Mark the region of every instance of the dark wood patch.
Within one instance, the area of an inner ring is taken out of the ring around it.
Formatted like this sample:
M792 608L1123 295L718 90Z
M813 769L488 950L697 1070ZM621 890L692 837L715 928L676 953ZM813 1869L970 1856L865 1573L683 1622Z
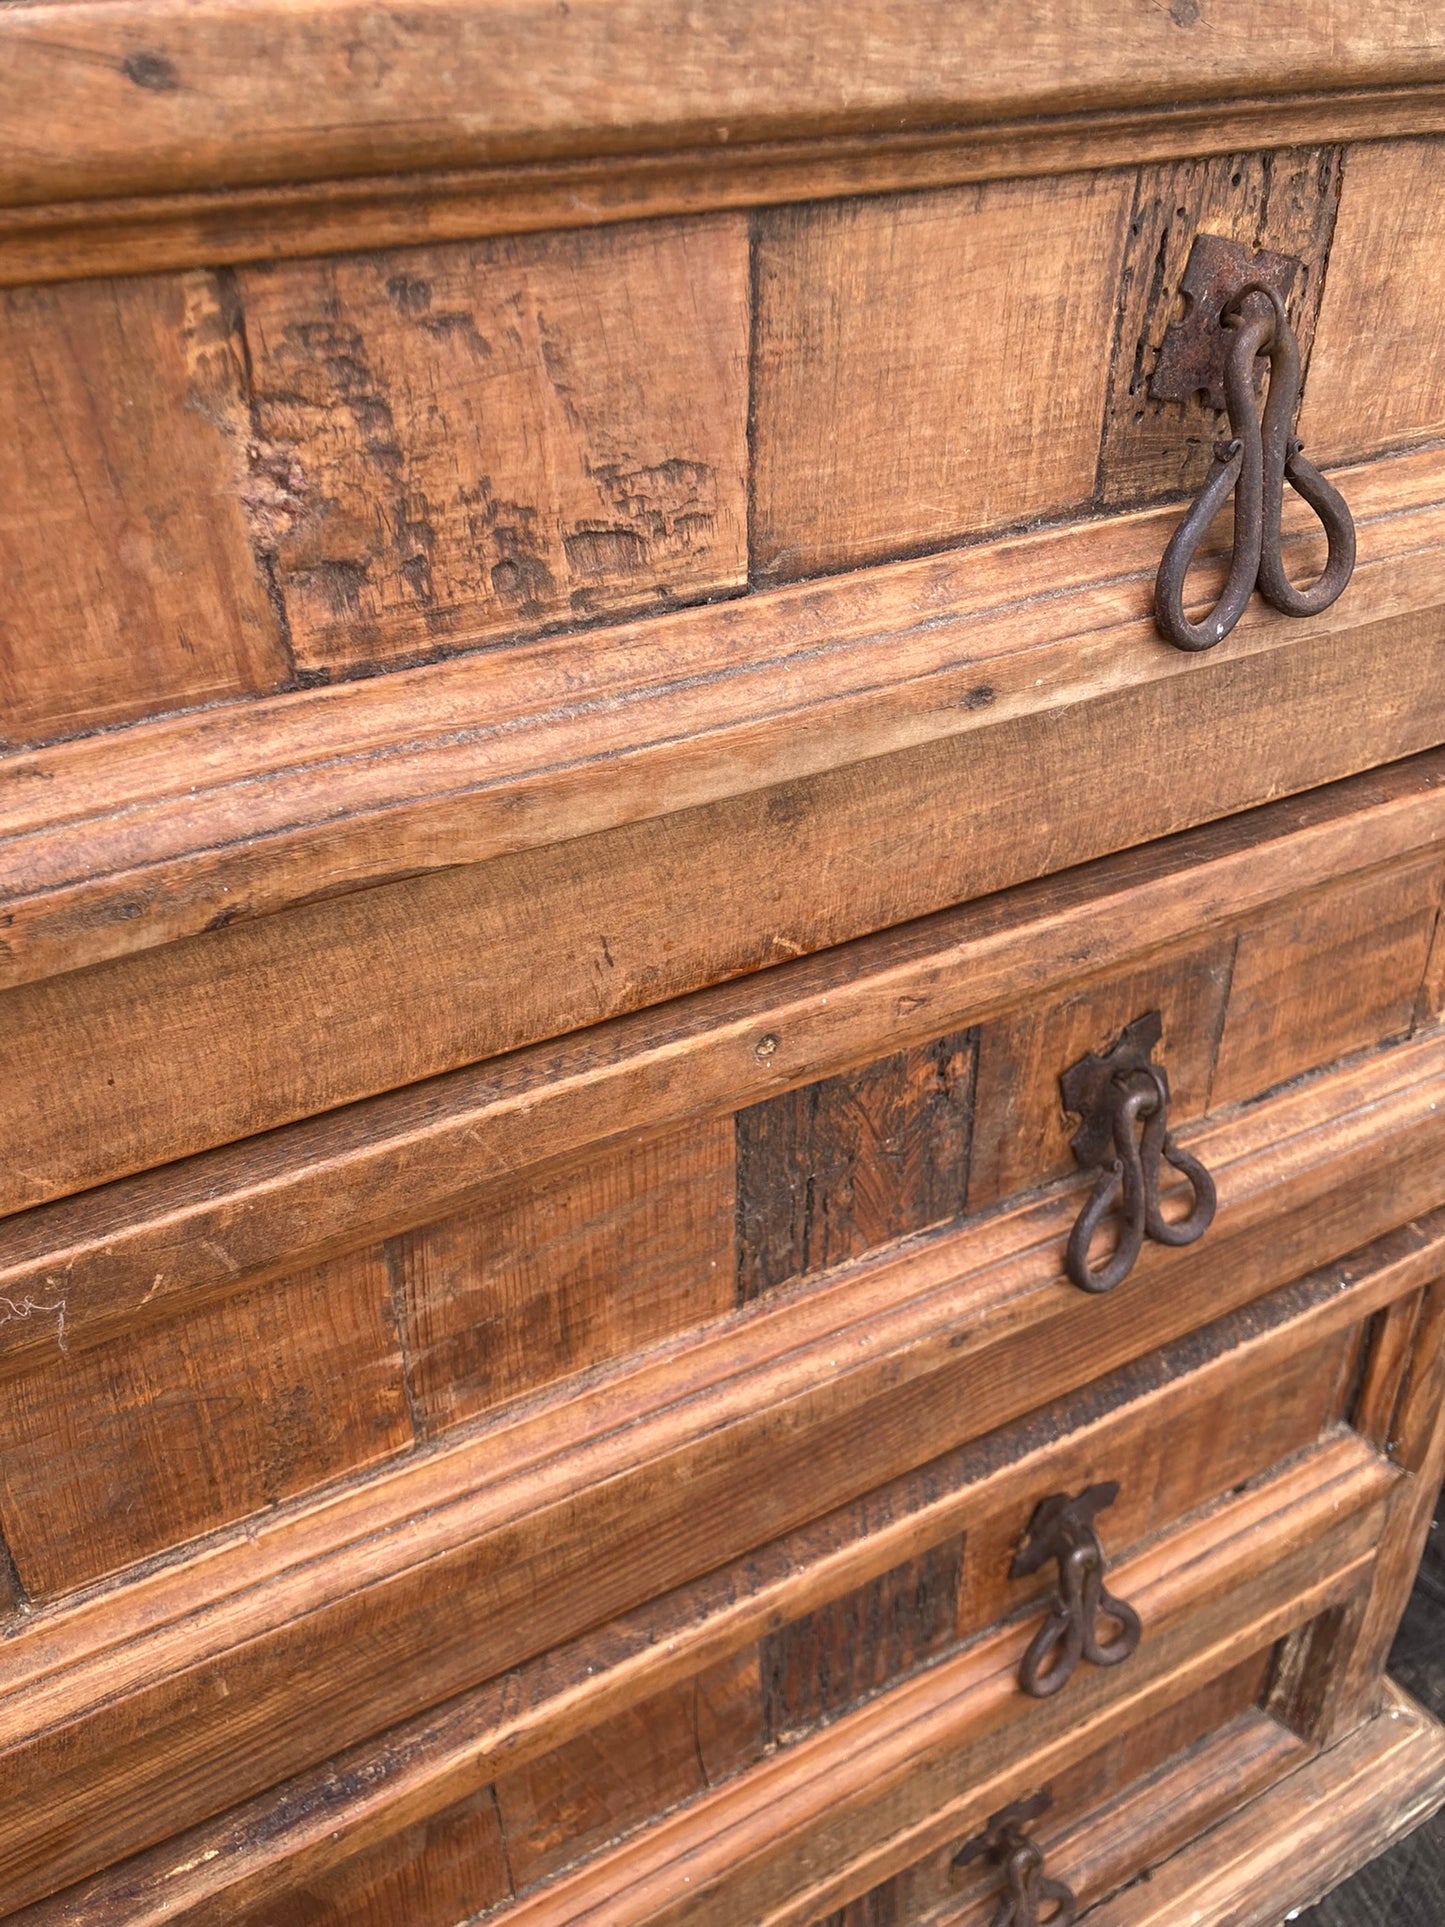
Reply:
M770 1742L780 1740L844 1711L869 1694L912 1670L954 1640L964 1540L957 1534L917 1558L768 1636L762 1643L761 1656L764 1730Z
M897 1237L961 1216L967 1200L977 1033L964 1030L752 1106L737 1114L737 1278L739 1302L747 1302L790 1279L820 1271Z
M1307 367L1339 195L1341 150L1335 146L1185 160L1141 169L1129 225L1100 457L1098 491L1102 503L1121 506L1199 487L1210 464L1214 442L1227 427L1227 418L1198 402L1154 401L1148 386L1163 339L1178 303L1180 281L1197 231L1224 235L1249 247L1295 256L1302 262L1287 304Z

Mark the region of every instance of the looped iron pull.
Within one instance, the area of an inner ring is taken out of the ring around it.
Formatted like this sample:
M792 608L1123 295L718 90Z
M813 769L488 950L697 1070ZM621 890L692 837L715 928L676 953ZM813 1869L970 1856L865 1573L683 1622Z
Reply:
M1210 1226L1218 1203L1214 1183L1204 1166L1177 1144L1167 1129L1168 1085L1166 1072L1149 1059L1163 1031L1160 1013L1152 1012L1132 1022L1104 1055L1091 1053L1066 1070L1060 1080L1064 1106L1083 1120L1071 1144L1079 1164L1100 1174L1068 1240L1065 1259L1066 1274L1077 1287L1095 1294L1112 1290L1131 1272L1146 1237L1175 1248L1195 1242ZM1169 1163L1187 1179L1194 1195L1191 1208L1183 1219L1165 1219L1160 1200L1161 1163ZM1090 1267L1090 1244L1106 1218L1117 1210L1121 1225L1115 1249L1100 1266Z
M950 1865L955 1875L976 1859L988 1857L1000 1868L1004 1892L989 1927L1060 1927L1073 1927L1078 1902L1070 1887L1044 1874L1044 1854L1024 1830L1053 1805L1047 1790L1026 1801L1016 1802L990 1817L984 1832L960 1849Z
M1237 623L1254 588L1281 613L1299 616L1317 614L1332 604L1347 586L1355 561L1355 530L1349 511L1338 491L1305 459L1292 429L1300 388L1300 349L1278 290L1260 281L1249 281L1225 304L1219 324L1232 333L1223 382L1232 438L1216 445L1213 463L1201 493L1169 541L1156 577L1155 616L1162 634L1179 649L1196 652L1215 646ZM1184 614L1185 579L1202 540L1231 491L1235 498L1233 551L1225 588L1209 614L1193 623ZM1286 480L1315 512L1328 538L1325 572L1309 588L1299 589L1288 579L1283 562L1281 520ZM1256 412L1254 381L1258 355L1269 356L1269 387L1262 418Z
M1032 1698L1050 1698L1069 1682L1081 1658L1104 1668L1122 1663L1137 1649L1143 1627L1133 1607L1109 1593L1104 1585L1106 1558L1093 1520L1118 1497L1118 1484L1112 1482L1091 1487L1075 1498L1057 1493L1037 1507L1024 1544L1012 1563L1010 1578L1028 1576L1052 1558L1059 1562L1059 1584L1048 1614L1025 1653L1019 1674L1021 1688ZM1109 1639L1101 1635L1100 1619L1112 1619L1118 1630Z

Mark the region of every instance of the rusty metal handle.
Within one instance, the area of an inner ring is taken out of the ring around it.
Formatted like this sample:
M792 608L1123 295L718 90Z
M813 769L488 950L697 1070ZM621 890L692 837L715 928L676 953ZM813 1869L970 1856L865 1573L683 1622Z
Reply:
M1164 1070L1150 1059L1162 1033L1161 1014L1152 1011L1129 1026L1104 1055L1088 1054L1060 1077L1064 1106L1083 1120L1071 1144L1080 1166L1098 1173L1093 1189L1072 1230L1065 1252L1065 1273L1078 1288L1097 1295L1112 1290L1131 1272L1146 1239L1179 1248L1196 1242L1211 1225L1218 1204L1215 1185L1205 1166L1178 1145L1168 1130L1168 1082ZM1169 1163L1188 1180L1194 1196L1189 1212L1181 1219L1165 1219L1160 1200L1161 1164ZM1090 1263L1090 1243L1105 1220L1116 1212L1120 1227L1114 1251L1096 1267Z
M1031 1698L1049 1698L1063 1689L1083 1658L1102 1668L1122 1664L1136 1651L1143 1631L1139 1616L1129 1604L1111 1594L1104 1585L1106 1557L1093 1520L1118 1497L1117 1483L1095 1485L1073 1498L1064 1493L1054 1495L1037 1506L1025 1540L1010 1568L1011 1578L1026 1576L1051 1559L1058 1561L1059 1584L1045 1619L1029 1644L1020 1667L1019 1684ZM1111 1638L1101 1635L1100 1619L1112 1620L1117 1629Z
M1201 493L1168 542L1155 581L1155 620L1162 634L1179 649L1195 652L1213 647L1235 627L1254 589L1283 614L1302 616L1320 613L1337 599L1351 579L1356 551L1354 524L1341 495L1304 457L1292 431L1300 384L1299 346L1278 291L1254 280L1241 287L1224 309L1220 324L1233 333L1225 370L1225 393L1232 439L1216 445L1214 461ZM1208 616L1192 623L1184 613L1185 578L1212 521L1233 492L1235 524L1230 570L1224 590ZM1311 506L1328 536L1326 570L1312 586L1301 590L1289 581L1283 562L1281 520L1286 481ZM1254 369L1261 352L1269 358L1269 390L1261 421L1254 400Z
M1019 1801L989 1817L984 1832L965 1844L955 1855L950 1867L955 1876L973 1861L986 1856L999 1870L1003 1894L989 1927L1074 1927L1078 1900L1068 1886L1044 1873L1044 1855L1025 1829L1052 1806L1051 1794L1046 1790L1030 1799Z

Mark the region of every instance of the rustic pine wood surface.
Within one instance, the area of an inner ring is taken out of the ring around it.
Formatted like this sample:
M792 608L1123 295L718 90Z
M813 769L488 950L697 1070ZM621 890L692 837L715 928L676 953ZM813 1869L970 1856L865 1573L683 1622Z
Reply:
M1445 1814L1444 1810L1422 1828L1368 1866L1299 1919L1299 1927L1418 1927L1437 1927L1445 1917ZM1442 1490L1426 1552L1412 1596L1390 1656L1390 1672L1421 1704L1445 1719L1445 1494Z

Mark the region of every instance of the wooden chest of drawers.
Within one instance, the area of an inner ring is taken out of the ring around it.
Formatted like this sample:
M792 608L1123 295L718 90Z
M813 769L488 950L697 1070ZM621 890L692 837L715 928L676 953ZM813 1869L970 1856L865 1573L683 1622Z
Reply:
M1445 29L1429 5L971 7L689 8L600 0L367 7L341 0L15 0L0 15L0 1911L16 1927L563 1927L1037 1927L1270 1927L1445 1800L1445 1735L1383 1678L1445 1461ZM1354 575L1329 606L1289 615L1257 593L1212 647L1172 647L1155 570L1192 497L1245 479L1259 446L1266 503L1204 533L1187 605L1326 566L1326 541L1296 490L1276 518L1268 480L1326 471L1355 531ZM1249 393L1256 323L1279 416L1299 344L1305 458ZM1208 310L1205 258L1235 262Z

